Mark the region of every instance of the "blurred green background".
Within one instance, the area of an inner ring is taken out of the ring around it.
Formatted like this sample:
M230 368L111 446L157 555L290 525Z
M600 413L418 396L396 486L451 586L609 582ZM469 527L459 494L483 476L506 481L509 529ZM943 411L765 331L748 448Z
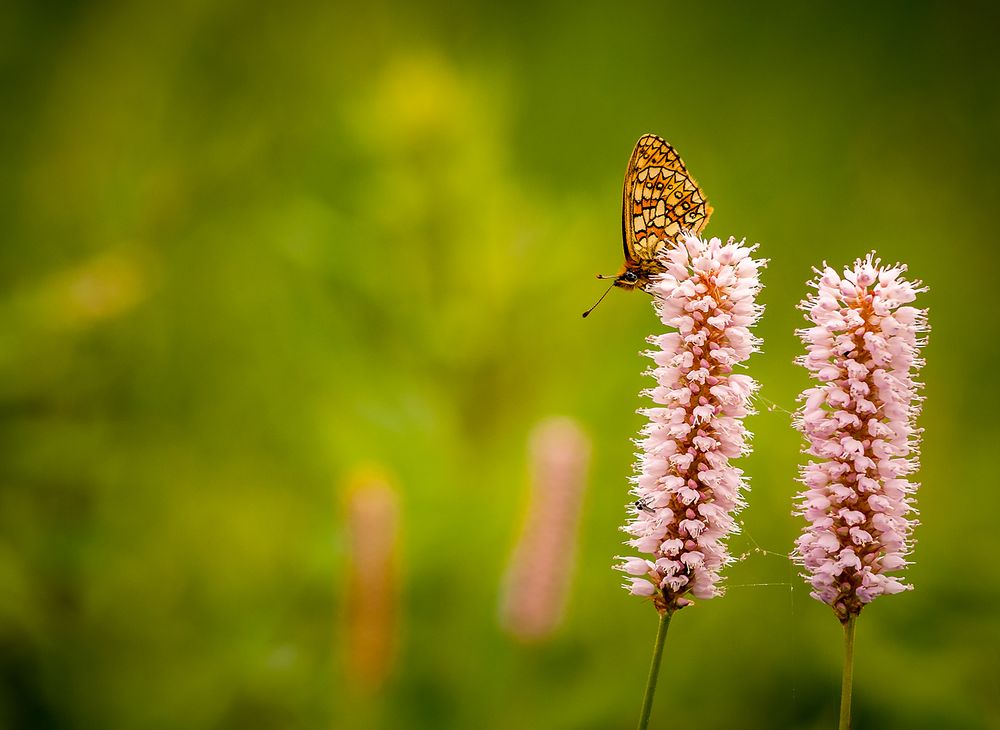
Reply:
M1000 67L990 6L937 3L663 3L658 9L572 2L531 5L378 2L359 3L5 3L0 10L0 151L0 726L14 728L629 728L636 719L657 617L649 604L625 595L609 565L618 552L645 366L643 338L657 329L647 297L615 291L587 321L579 317L603 289L592 277L620 266L620 187L627 157L640 133L654 132L673 142L717 210L706 232L760 241L765 270L764 352L751 361L765 398L789 410L806 379L793 362L805 279L824 258L840 266L873 248L931 286L922 486L912 593L878 600L859 621L855 699L857 728L1000 728L997 418L996 207L1000 189ZM654 727L827 728L835 724L840 676L840 628L782 557L753 553L729 571L729 595L681 612L673 623L653 719ZM565 622L552 640L526 647L497 627L499 584L526 500L528 432L542 417L573 415L595 439L573 591ZM398 647L388 681L374 695L357 689L344 662L345 486L363 463L391 473L400 500ZM800 443L784 411L750 418L758 451L742 463L754 482L734 551L788 551L800 525L790 513Z

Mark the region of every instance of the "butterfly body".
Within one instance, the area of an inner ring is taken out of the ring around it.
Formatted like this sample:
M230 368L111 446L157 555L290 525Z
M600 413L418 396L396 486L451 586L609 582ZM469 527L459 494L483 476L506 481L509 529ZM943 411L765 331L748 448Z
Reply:
M712 211L699 187L690 175L674 148L657 135L646 134L639 139L629 160L623 187L622 228L625 263L615 278L613 285L625 289L647 288L654 276L664 271L658 257L661 250L679 240L683 233L689 231L698 235L707 223Z

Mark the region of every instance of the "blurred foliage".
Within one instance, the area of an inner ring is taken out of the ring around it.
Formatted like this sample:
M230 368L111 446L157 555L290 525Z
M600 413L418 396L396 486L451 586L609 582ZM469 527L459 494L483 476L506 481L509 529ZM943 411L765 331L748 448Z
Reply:
M578 316L602 291L592 274L620 266L620 180L634 139L653 131L675 144L717 211L707 231L760 241L766 270L764 351L751 362L767 400L751 422L759 450L743 462L754 484L727 597L686 610L673 622L654 721L743 728L832 727L839 689L840 631L829 610L810 599L787 559L754 551L787 552L800 525L790 514L799 443L786 416L806 378L791 364L805 279L822 259L841 265L873 248L931 286L921 513L911 593L878 601L859 621L855 699L858 728L983 728L1000 726L996 476L996 235L989 232L1000 187L1000 70L995 57L996 13L987 5L939 3L664 3L657 9L562 2L528 6L482 3L8 2L0 10L0 151L0 677L0 726L16 728L605 728L633 726L657 620L650 606L624 594L609 566L619 547L644 361L638 354L656 324L645 296L614 292L586 322ZM594 464L568 621L551 643L516 646L496 626L499 582L524 500L527 433L552 412L576 416L595 438ZM400 491L401 638L394 673L378 695L358 694L344 675L345 535L340 490L360 462L391 471Z

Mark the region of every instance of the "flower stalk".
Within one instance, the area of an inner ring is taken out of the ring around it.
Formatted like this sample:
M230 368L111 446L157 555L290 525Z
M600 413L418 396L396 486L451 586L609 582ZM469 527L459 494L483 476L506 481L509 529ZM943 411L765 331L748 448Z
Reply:
M844 660L842 678L839 730L850 730L851 720L851 705L853 681L854 649L855 628L857 616L852 614L843 624L844 638Z
M651 713L653 701L667 633L673 612L663 612L660 616L651 664L643 699L638 726L638 730L646 730Z

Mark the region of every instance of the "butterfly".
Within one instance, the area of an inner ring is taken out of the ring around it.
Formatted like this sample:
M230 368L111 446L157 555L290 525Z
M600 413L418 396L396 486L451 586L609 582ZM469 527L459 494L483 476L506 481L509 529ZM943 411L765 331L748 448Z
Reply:
M651 281L651 277L664 270L657 257L663 248L678 241L685 231L698 235L706 225L713 210L672 146L656 135L646 134L638 140L628 163L623 186L622 213L622 232L625 261L621 271L615 276L602 276L598 278L614 278L612 286L629 290L638 288L645 289Z

